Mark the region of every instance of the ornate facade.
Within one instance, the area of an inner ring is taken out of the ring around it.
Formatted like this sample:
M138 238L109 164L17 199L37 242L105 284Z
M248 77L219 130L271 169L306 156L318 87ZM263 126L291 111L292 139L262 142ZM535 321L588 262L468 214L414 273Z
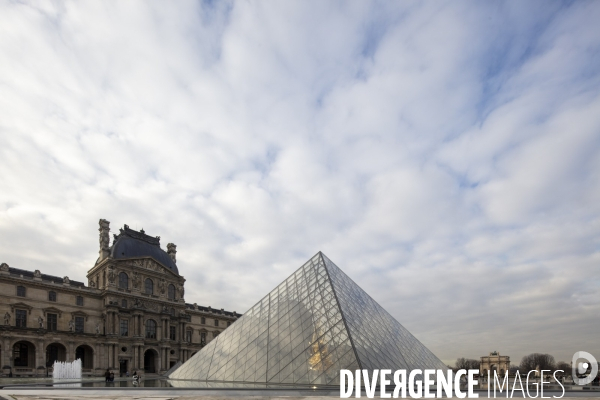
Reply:
M3 374L15 376L47 376L54 361L72 361L81 358L84 375L102 375L107 368L116 373L128 371L151 373L164 373L179 361L184 362L241 316L236 313L186 303L184 299L184 277L180 275L176 263L176 245L169 243L166 252L160 248L160 237L147 236L144 231L134 231L125 224L110 246L108 221L101 219L99 223L99 256L94 266L87 273L88 285L69 279L10 267L4 263L0 266L0 311L4 321L0 327L0 358Z

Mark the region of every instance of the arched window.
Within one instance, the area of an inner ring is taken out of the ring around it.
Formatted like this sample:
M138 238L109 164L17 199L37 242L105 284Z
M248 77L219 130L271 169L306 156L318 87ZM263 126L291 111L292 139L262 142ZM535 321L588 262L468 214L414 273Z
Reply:
M32 367L32 361L35 362L35 349L34 345L25 341L21 341L14 344L13 349L13 361L15 367Z
M156 326L157 326L155 321L150 319L146 321L146 338L152 339L156 339Z
M168 299L173 300L175 300L175 286L171 284L168 287Z
M152 279L148 278L145 281L145 293L148 294L153 294L153 283Z
M57 296L56 292L53 291L49 291L48 295L48 299L49 301L56 302L57 300Z
M93 369L94 359L94 352L92 348L88 345L81 345L76 348L75 355L76 353L76 359L80 359L82 364L82 368L89 369Z
M124 289L128 289L128 276L125 272L121 272L119 275L119 288Z

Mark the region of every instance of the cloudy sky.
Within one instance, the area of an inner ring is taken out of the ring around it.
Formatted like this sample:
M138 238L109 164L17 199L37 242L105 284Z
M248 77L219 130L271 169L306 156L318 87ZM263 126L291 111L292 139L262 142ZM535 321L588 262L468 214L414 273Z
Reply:
M310 1L240 2L29 2L3 1L0 8L0 263L84 281L98 254L98 219L109 219L114 234L124 223L178 245L178 267L187 280L186 301L242 313L320 249L446 363L460 357L477 358L497 349L516 363L530 352L545 352L568 362L575 351L586 350L600 359L600 50L599 2L364 2Z

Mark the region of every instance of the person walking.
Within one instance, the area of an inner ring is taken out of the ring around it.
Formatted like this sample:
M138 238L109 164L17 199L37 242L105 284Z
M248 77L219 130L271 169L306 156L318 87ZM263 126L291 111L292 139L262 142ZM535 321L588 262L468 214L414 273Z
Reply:
M105 382L109 382L110 380L110 374L111 374L109 369L107 369L105 373Z
M133 384L136 385L138 384L140 380L140 377L137 372L138 371L134 371L133 374L132 379L133 377Z

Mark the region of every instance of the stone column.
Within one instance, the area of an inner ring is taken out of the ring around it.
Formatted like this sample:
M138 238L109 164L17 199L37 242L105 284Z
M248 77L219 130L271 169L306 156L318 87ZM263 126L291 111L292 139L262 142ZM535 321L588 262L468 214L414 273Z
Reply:
M110 357L109 346L106 344L102 343L101 348L102 346L103 354L102 358L103 362L103 369L105 369L109 368L110 364L109 355Z
M114 356L114 364L115 368L118 368L119 366L119 357L118 359L119 346L118 344L114 344L113 346Z
M42 366L46 367L45 366L45 348L44 344L45 344L43 340L39 340L36 344L36 356L35 367L34 365L36 376L38 372L37 367ZM44 368L44 377L45 375L46 370Z
M135 345L133 346L134 352L133 350L132 364L132 368L136 370L139 369L139 362L138 364L139 356L139 346Z
M139 335L138 317L140 317L136 314L134 314L132 320L132 333L133 337L135 337Z
M12 350L10 347L10 341L8 338L4 338L2 342L1 357L1 361L2 365L0 367L4 367L6 365L11 365L10 362L10 355L12 354Z
M144 351L144 347L145 346L142 345L138 346L138 361L137 359L138 367L141 371L142 370L144 369L143 356Z
M96 346L97 351L94 356L95 363L96 361L97 363L97 367L101 368L105 370L106 369L105 354L106 353L104 349L105 347L103 343L98 343Z
M106 320L106 324L105 328L106 332L106 335L110 335L112 332L112 325L113 321L112 316L112 312L110 311L107 312Z
M112 355L110 349L110 344L106 344L104 347L105 357L106 364L105 366L107 369L111 367L112 363Z
M75 360L75 355L74 342L69 340L66 351L67 352L66 356L66 360L67 362L71 362Z
M144 346L140 346L139 349L139 367L143 372L144 366Z
M164 339L168 339L169 337L169 318L163 315L164 316L161 316L162 325L163 337Z
M93 361L92 365L93 369L92 373L95 374L97 367L98 369L100 365L99 362L100 362L99 357L100 353L99 350L99 346L96 342L93 346L91 346L94 352L93 355Z

